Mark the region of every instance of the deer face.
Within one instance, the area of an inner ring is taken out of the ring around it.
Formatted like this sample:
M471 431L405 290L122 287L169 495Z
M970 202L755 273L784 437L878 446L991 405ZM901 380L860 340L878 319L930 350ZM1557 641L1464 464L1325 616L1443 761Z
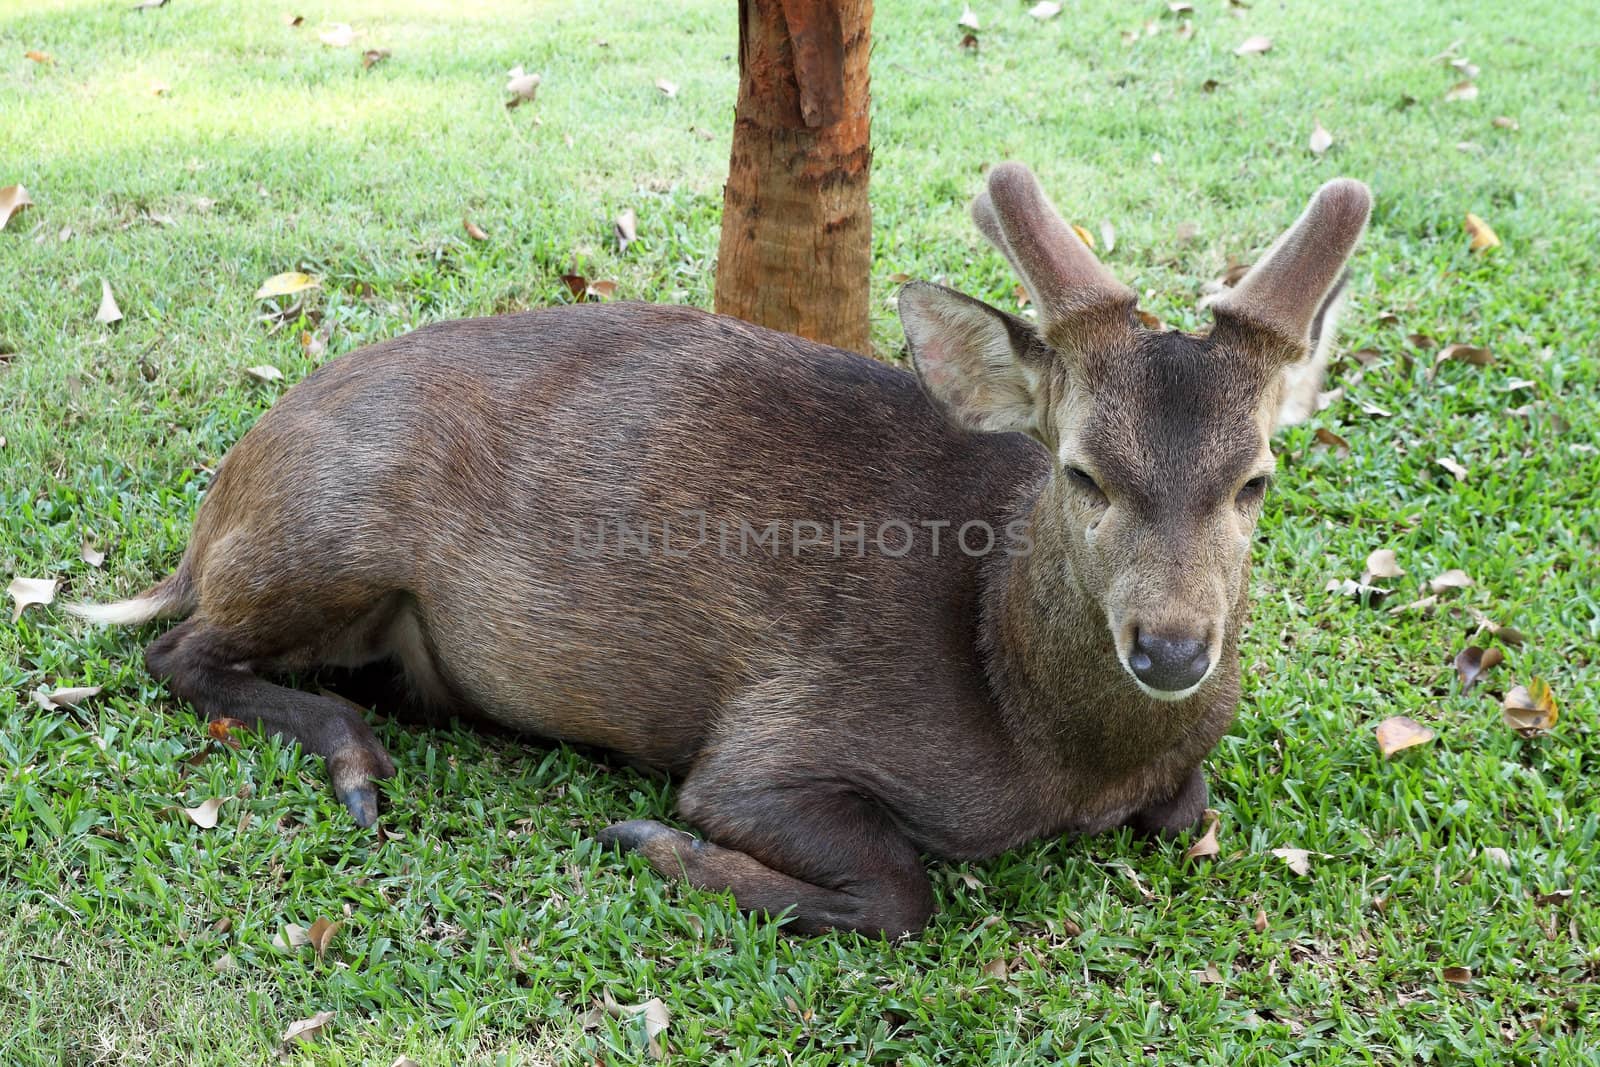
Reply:
M1040 328L940 286L908 285L899 306L912 354L928 393L956 422L974 430L1023 432L1037 439L1055 459L1033 516L1035 541L1055 547L1073 585L1101 609L1121 665L1141 690L1156 699L1181 700L1197 692L1215 670L1246 585L1250 542L1275 465L1268 443L1281 397L1284 368L1303 358L1313 321L1338 289L1343 266L1365 222L1369 200L1364 186L1348 181L1326 185L1299 221L1216 309L1217 326L1206 336L1142 330L1133 315L1134 295L1115 281L1056 215L1025 168L1007 163L992 172L988 191L973 207L979 226L1019 269L1040 311Z

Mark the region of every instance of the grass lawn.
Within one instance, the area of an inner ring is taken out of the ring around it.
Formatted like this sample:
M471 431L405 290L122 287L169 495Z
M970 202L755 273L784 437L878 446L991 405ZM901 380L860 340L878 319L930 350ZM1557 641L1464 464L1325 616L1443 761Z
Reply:
M314 1064L654 1062L641 1017L591 1009L659 997L670 1015L661 1050L674 1063L1594 1064L1600 1056L1600 740L1595 721L1600 458L1600 31L1582 5L1544 0L1446 4L1195 0L1191 36L1163 2L1070 3L1057 19L1036 21L1023 0L975 0L982 49L961 51L960 1L880 3L875 31L874 330L881 358L902 358L890 297L902 275L939 280L1011 306L1014 280L964 215L987 163L1030 161L1069 219L1116 234L1106 260L1169 324L1198 327L1201 286L1270 241L1324 179L1344 173L1370 182L1377 207L1356 267L1332 406L1279 441L1281 476L1262 523L1240 721L1208 762L1222 854L1203 862L1123 835L1041 842L984 864L932 867L941 913L922 938L893 946L843 934L802 941L597 850L589 836L610 821L670 814L671 787L582 754L451 724L378 727L397 764L380 833L357 832L327 786L321 761L255 734L229 749L142 670L144 632L96 630L40 605L0 622L0 1052L5 1063L272 1063L290 1022L334 1010L325 1034L289 1055ZM172 568L216 461L278 394L324 360L426 322L569 301L563 272L616 281L618 296L709 306L736 77L733 2L178 1L141 13L127 0L0 0L0 188L20 181L35 200L0 235L0 577L59 578L58 600L126 596ZM1537 676L1550 681L1563 715L1549 735L1524 740L1502 723L1499 696ZM301 268L324 279L304 307L320 316L269 329L252 294L267 276ZM1484 617L1525 633L1502 662L1466 693L1451 666ZM1377 608L1324 590L1389 547L1407 572ZM1432 743L1381 759L1373 727L1398 714L1437 731ZM1390 614L1450 567L1475 579L1426 612ZM322 954L272 941L320 917L344 923ZM518 63L544 77L536 103L505 110L504 73ZM41 710L31 694L60 686L103 686L75 712ZM1504 244L1477 256L1462 229L1468 211L1488 220ZM1476 99L1444 99L1467 74L1437 57L1451 50L1479 68ZM610 220L626 206L639 214L639 241L619 255ZM1488 366L1433 359L1450 342L1491 348ZM177 809L226 796L216 828L200 829ZM104 279L125 316L115 328L95 321ZM335 21L363 34L347 49L318 42ZM1320 158L1306 147L1318 119L1335 141ZM1273 39L1265 55L1233 54L1254 33ZM1309 850L1301 875L1273 849ZM363 70L363 48L393 53Z

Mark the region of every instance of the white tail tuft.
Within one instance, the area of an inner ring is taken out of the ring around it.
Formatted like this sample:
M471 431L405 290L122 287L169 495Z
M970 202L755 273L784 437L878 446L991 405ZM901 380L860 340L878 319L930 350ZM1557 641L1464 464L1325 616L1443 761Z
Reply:
M77 617L105 625L130 625L143 623L164 615L172 605L170 597L159 594L104 604L78 603L65 605L66 612Z

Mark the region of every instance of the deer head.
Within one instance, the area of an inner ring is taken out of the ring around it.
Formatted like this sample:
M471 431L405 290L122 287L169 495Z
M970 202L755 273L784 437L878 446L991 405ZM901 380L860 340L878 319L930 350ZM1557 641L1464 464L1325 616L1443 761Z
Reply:
M1115 279L1055 211L1026 166L998 164L971 210L978 227L1017 270L1038 312L1038 326L941 286L914 283L903 290L898 304L914 363L928 395L958 424L974 431L1023 433L1037 440L1054 459L1033 511L1033 536L1042 556L1061 567L1050 586L1072 590L1101 613L1123 670L1148 697L1179 701L1198 692L1217 669L1227 635L1240 624L1251 539L1274 468L1270 437L1280 405L1285 370L1307 359L1315 328L1330 331L1322 315L1341 287L1343 270L1368 218L1371 194L1360 182L1340 178L1321 187L1299 219L1225 298L1213 304L1214 327L1205 335L1144 330L1134 315L1135 293Z

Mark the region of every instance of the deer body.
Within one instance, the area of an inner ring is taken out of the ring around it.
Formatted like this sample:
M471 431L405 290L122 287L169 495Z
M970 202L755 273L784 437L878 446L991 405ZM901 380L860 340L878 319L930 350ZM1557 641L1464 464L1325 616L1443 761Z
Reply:
M661 874L732 891L742 908L775 913L792 907L795 929L917 930L933 906L919 854L979 859L1043 835L1127 825L1160 833L1193 825L1207 799L1199 765L1234 717L1254 496L1240 488L1261 466L1282 363L1299 355L1294 334L1247 306L1206 339L1135 331L1131 305L1079 245L1053 266L1025 247L1047 206L1023 169L1007 165L974 213L1051 312L1043 330L936 286L909 287L901 308L921 378L838 350L693 310L631 304L592 305L433 326L333 361L287 393L222 462L179 570L138 599L79 612L111 623L187 615L148 648L149 668L209 716L248 713L327 757L336 791L362 824L377 817L374 780L394 773L386 752L348 705L267 682L273 672L397 660L418 699L544 736L602 746L682 777L678 808L704 840L643 820L609 827L602 839L642 853ZM1302 286L1320 313L1366 214L1339 235L1334 274Z

